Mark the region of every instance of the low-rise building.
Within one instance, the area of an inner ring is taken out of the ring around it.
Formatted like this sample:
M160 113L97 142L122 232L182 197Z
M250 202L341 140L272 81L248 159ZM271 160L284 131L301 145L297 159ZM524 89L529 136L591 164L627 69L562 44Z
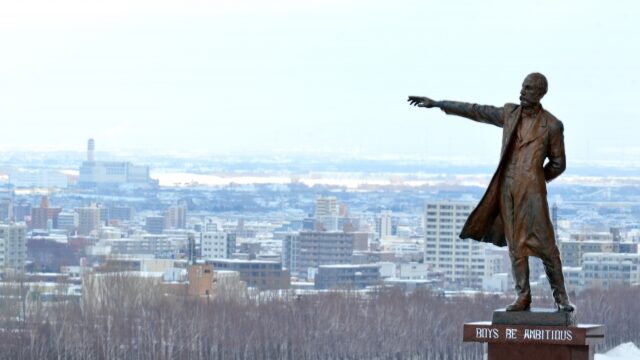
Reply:
M306 278L310 268L316 268L321 265L338 264L351 264L354 247L354 243L362 237L356 233L313 231L287 235L284 240L282 253L285 267L289 269L293 275Z
M586 287L593 286L609 287L617 284L634 285L640 284L640 254L594 253L588 253L583 255L583 263L582 270L584 273L584 282Z
M207 259L204 263L213 265L216 270L227 270L236 271L240 274L240 278L245 282L248 287L253 287L262 290L289 289L290 285L290 280L289 271L282 268L282 264L279 262L256 260L224 259Z
M590 253L610 253L614 252L614 242L610 239L591 240L594 236L586 236L589 234L582 234L584 238L591 239L589 240L577 239L573 235L570 240L563 240L559 241L559 250L561 254L562 262L563 266L576 267L582 266L583 254Z
M323 265L319 266L315 279L315 289L322 289L347 288L361 289L381 283L380 270L380 266L376 264L366 264L354 265L351 264L347 265Z

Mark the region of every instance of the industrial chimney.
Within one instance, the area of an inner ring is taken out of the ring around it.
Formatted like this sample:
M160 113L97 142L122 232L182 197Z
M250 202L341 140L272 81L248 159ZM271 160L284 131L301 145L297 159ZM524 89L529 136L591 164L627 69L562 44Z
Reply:
M94 156L95 144L94 139L90 139L88 140L87 151L87 161L92 162L94 161Z

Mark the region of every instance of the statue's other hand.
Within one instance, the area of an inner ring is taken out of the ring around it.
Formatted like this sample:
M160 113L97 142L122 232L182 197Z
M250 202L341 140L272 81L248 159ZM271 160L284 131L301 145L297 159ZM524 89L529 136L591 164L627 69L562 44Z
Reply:
M429 108L435 107L437 102L427 97L415 96L409 96L407 101L408 101L410 105L415 106Z

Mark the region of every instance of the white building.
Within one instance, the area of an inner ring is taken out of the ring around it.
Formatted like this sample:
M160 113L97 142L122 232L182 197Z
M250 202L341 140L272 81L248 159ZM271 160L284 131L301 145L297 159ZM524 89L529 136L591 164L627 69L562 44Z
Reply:
M130 238L125 238L109 239L106 241L110 246L111 254L122 255L150 255L163 257L172 254L176 251L176 247L171 242L166 235L146 234Z
M111 161L109 162L103 161L101 162L83 162L79 170L79 184L85 186L92 186L106 184L119 185L129 183L146 183L151 181L149 177L149 168L146 166L136 166L129 162L117 162Z
M380 239L384 239L390 237L392 234L392 229L391 212L385 210L381 215L376 224L376 228L378 235Z
M58 214L57 229L64 229L70 232L72 232L76 230L79 224L79 215L76 211L71 212L67 212L63 211Z
M426 279L428 276L428 265L423 263L412 262L410 263L402 263L398 265L398 272L397 277L403 279Z
M203 232L201 236L201 254L203 259L224 259L229 258L231 253L230 238L226 232L218 231L214 232Z
M186 227L187 212L187 208L186 204L178 204L169 207L167 211L165 222L167 228L172 229L185 229Z
M0 224L0 271L3 272L8 269L22 271L27 258L26 241L26 225L23 223L13 223L9 224Z
M2 274L4 270L5 264L5 242L4 238L0 238L0 274Z
M511 278L508 273L496 273L482 278L482 290L486 292L499 292L504 293L513 290L513 282Z
M570 291L577 291L581 290L584 286L584 273L581 267L563 267L563 272L565 283L566 288ZM548 285L548 279L547 282Z
M616 253L585 253L582 260L585 286L600 286L606 288L617 284L634 285L640 284L640 254Z
M427 204L425 210L425 248L424 263L428 265L432 271L438 271L444 274L446 285L451 288L465 288L482 289L482 278L490 276L500 271L501 267L501 256L487 252L487 246L494 246L471 240L463 240L457 237L474 206L472 202L460 202L442 201Z
M583 255L587 253L613 253L615 248L615 244L612 239L610 234L603 236L587 236L590 234L579 234L584 236L579 237L572 234L570 239L561 239L558 243L559 250L561 254L562 262L563 266L578 267L582 266Z
M83 235L89 235L92 231L101 229L100 212L100 208L93 206L90 207L80 208L76 208L75 211L78 215L78 234Z
M338 231L338 207L337 200L335 196L329 196L325 197L321 196L317 196L316 199L315 214L316 222L322 224L325 231Z
M95 142L89 138L87 152L87 160L83 162L79 170L79 185L84 186L111 185L119 185L132 183L145 184L153 183L149 176L149 166L136 166L129 162L115 161L95 161Z
M383 278L395 278L396 276L397 269L396 268L396 264L392 262L379 262L377 263L379 267L380 275Z

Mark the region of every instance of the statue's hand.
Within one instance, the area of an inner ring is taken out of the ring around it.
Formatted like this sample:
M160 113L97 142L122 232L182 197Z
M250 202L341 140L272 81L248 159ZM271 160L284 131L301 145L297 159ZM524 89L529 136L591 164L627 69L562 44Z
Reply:
M427 97L415 96L409 96L407 101L408 101L410 105L415 106L429 108L435 107L437 106L437 102Z

